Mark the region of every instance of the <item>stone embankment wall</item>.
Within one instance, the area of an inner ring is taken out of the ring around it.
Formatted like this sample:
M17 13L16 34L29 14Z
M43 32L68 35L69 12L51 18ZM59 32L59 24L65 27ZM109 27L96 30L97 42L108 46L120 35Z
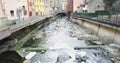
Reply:
M101 38L101 41L102 39L104 43L107 44L114 44L112 43L120 44L120 27L115 27L105 24L99 23L88 19L73 17L71 17L71 20L74 22L78 23L78 24L83 26L91 30L97 35Z

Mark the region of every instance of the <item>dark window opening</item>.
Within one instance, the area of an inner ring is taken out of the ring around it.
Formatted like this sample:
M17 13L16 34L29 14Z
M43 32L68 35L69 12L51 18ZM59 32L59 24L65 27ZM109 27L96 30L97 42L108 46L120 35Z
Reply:
M11 17L12 16L14 16L14 10L10 10Z
M81 10L84 12L82 13L87 13L89 11L85 10Z
M85 13L87 13L87 10L85 10Z

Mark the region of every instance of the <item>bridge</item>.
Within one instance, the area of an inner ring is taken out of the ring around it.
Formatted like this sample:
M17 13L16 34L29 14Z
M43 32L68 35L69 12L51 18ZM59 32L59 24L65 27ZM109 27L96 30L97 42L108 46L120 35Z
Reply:
M59 10L55 12L55 15L64 15L62 16L66 15L67 17L67 11L65 10Z

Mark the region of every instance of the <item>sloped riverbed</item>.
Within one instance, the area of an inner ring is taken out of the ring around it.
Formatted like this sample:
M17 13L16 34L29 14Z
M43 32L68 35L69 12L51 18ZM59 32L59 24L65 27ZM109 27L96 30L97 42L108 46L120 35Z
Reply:
M26 60L24 63L112 63L111 59L108 57L106 51L102 50L101 48L99 49L100 48L90 49L88 48L76 50L73 48L78 47L85 47L89 46L88 40L100 41L99 40L99 38L97 36L89 34L84 29L78 25L75 24L68 20L66 19L68 18L64 18L60 19L57 19L57 20L50 23L41 29L39 31L35 33L33 38L34 40L38 39L42 39L43 40L39 42L43 44L38 44L37 48L39 48L43 47L49 49L44 53L36 52L36 54L32 57L31 58Z

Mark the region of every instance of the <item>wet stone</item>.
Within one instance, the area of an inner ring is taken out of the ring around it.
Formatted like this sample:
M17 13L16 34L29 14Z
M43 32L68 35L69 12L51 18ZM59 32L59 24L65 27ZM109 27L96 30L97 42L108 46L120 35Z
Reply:
M91 34L87 34L89 33L87 32L81 27L80 26L73 23L68 20L66 19L68 18L63 18L59 19L54 20L56 21L51 22L46 25L41 29L35 33L35 39L38 38L42 38L42 42L44 42L43 44L39 43L40 44L36 43L38 44L38 48L42 47L40 46L45 46L43 47L50 49L48 50L44 53L43 54L39 52L37 52L37 54L30 59L30 62L33 63L112 63L109 57L104 54L103 55L103 50L99 49L100 48L90 49L86 49L74 50L75 47L86 47L90 44L85 41L87 40L91 40L92 45L95 43L92 41L97 41L100 39L96 36Z
M57 58L57 62L56 63L66 62L67 60L71 59L71 56L63 54L64 55L59 55Z

